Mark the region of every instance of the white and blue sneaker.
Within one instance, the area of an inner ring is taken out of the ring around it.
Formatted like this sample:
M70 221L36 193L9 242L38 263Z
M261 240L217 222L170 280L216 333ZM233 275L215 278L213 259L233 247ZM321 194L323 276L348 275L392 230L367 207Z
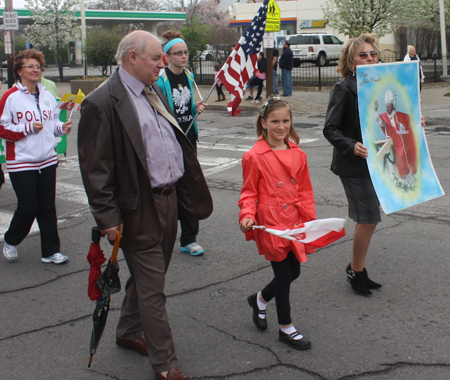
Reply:
M55 253L54 255L47 257L42 257L41 260L42 262L47 263L51 263L60 264L64 263L68 260L68 256L63 255L60 253Z
M13 261L17 259L18 257L18 252L16 246L10 245L4 241L3 253L6 258L11 261Z
M186 246L181 246L180 249L181 252L187 252L194 256L198 256L204 254L205 251L204 250L198 243L194 242L190 244L189 244Z

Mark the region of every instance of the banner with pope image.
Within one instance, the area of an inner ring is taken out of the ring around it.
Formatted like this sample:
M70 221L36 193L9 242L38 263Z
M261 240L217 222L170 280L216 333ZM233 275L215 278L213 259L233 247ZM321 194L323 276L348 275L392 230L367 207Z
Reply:
M430 157L424 131L421 122L420 95L419 90L419 68L418 61L412 62L400 62L358 66L357 71L358 104L363 141L368 150L367 162L373 184L384 212L387 214L445 195L437 177Z

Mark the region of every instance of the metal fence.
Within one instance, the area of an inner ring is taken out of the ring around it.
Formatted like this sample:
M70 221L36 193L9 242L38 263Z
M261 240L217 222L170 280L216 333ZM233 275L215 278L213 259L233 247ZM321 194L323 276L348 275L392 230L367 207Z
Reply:
M102 77L102 65L86 61L86 65L78 64L63 64L63 81L68 82L73 79L76 79L87 76L93 76ZM57 65L51 64L46 64L43 74L46 78L55 81L59 81L60 79L59 69ZM106 72L106 77L112 74L118 66L114 62L110 62L105 66ZM0 77L3 82L7 79L7 69L4 67L0 67Z
M332 86L343 78L336 71L337 62L331 62L326 66L320 67L313 63L300 61L296 61L296 66L300 63L299 67L294 67L292 71L292 78L293 86L310 87L322 88L323 87ZM102 76L102 65L89 62L84 65L67 64L63 66L63 80L67 82L71 80L86 76ZM194 72L197 84L202 85L212 85L214 82L214 66L217 62L210 60L194 60L193 64L189 69ZM420 63L422 67L426 83L439 82L443 72L442 61L442 57L434 55L433 57L422 57ZM59 81L59 68L55 65L46 65L44 75L47 78L55 81ZM390 62L401 61L395 57L395 52L388 52L380 54L383 62ZM117 66L113 61L103 67L106 71L106 76L110 75L116 70ZM0 77L4 82L7 77L7 71L5 67L0 67ZM278 74L280 77L280 72L278 69Z
M312 87L322 88L323 87L332 86L343 78L336 73L337 62L331 62L326 66L320 67L313 63L300 60L296 62L296 66L300 63L299 67L294 67L292 71L292 78L293 86ZM435 83L441 81L440 77L443 73L442 56L436 56L430 57L422 57L420 62L425 78L425 83ZM214 82L214 72L213 67L216 62L212 61L196 60L191 68L194 73L197 84L202 85L212 85ZM390 51L385 54L382 53L380 58L384 62L401 62L402 60L396 59ZM279 82L280 84L280 72L278 69Z

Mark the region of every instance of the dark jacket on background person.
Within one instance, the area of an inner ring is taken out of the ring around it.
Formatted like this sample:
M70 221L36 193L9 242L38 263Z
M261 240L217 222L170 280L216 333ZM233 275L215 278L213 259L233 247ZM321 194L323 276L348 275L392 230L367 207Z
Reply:
M288 47L283 52L279 60L279 65L280 69L285 70L292 71L293 65L293 54L292 50Z
M362 137L359 116L356 77L351 75L339 83L335 84L330 94L330 99L327 111L323 133L326 138L334 147L331 167L331 171L338 176L351 178L362 177L368 177L369 173L366 159L355 155L354 148L357 142L362 142Z
M106 82L83 100L81 111L82 115L78 130L78 144L81 173L92 213L100 229L103 230L123 224L123 236L120 248L131 251L143 251L151 248L159 242L162 235L160 221L154 204L145 151L139 122L130 99L116 70ZM212 199L194 149L180 127L172 125L183 152L185 174L177 183L178 216L180 220L193 221L207 218L212 212ZM167 110L175 117L165 97L159 87L154 84L153 88L165 105Z

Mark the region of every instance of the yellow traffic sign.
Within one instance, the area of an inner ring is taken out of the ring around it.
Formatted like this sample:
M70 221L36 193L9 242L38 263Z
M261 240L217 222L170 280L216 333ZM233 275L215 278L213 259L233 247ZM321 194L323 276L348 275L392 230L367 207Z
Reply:
M268 4L267 16L266 21L265 32L276 32L280 31L280 24L281 16L280 18L281 13L279 8L275 1L276 0L270 0Z

